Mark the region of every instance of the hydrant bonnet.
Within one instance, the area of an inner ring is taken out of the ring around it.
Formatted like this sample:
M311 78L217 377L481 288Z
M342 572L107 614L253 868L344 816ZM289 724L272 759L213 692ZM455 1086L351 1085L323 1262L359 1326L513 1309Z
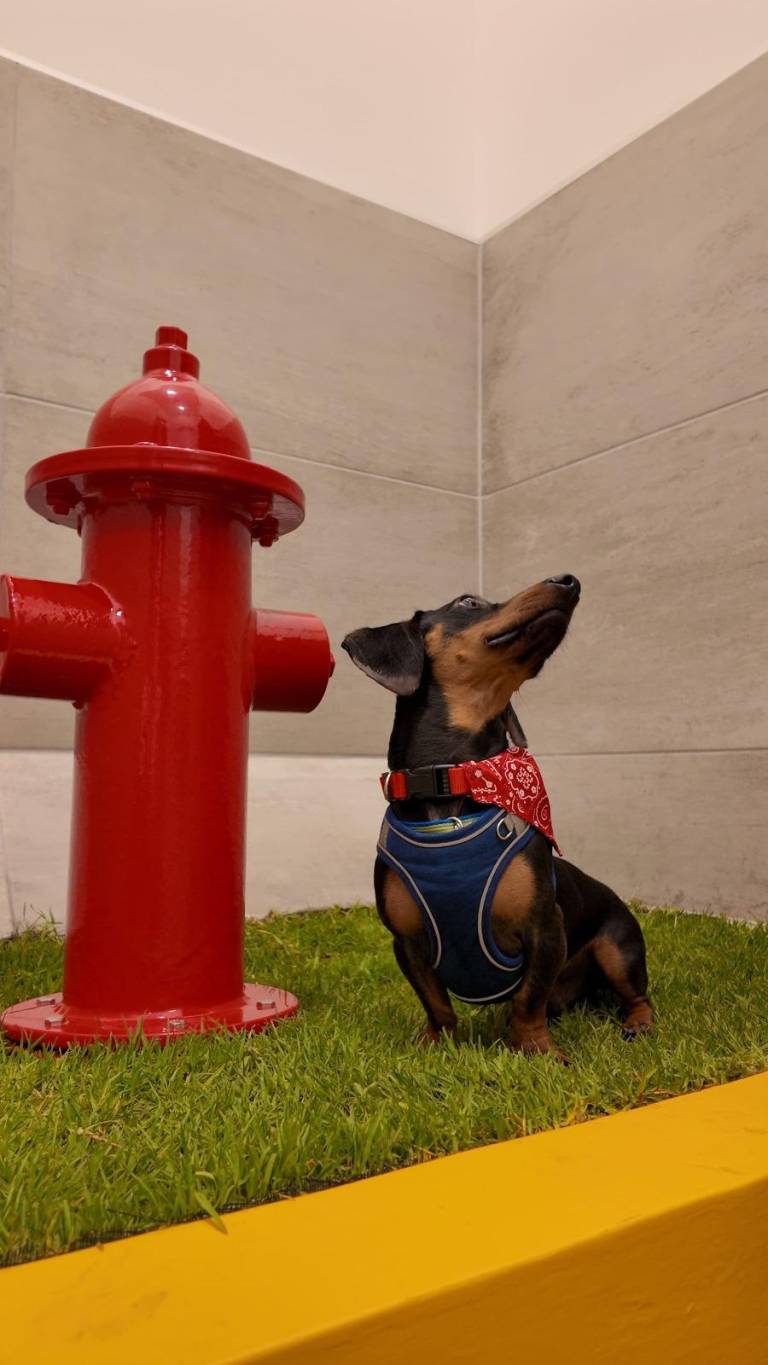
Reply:
M157 329L155 346L145 352L142 377L121 389L105 402L93 418L87 440L87 447L123 446L150 441L156 445L222 453L249 460L251 456L245 431L236 416L218 396L198 381L200 367L198 359L187 348L187 334L179 328L162 326Z

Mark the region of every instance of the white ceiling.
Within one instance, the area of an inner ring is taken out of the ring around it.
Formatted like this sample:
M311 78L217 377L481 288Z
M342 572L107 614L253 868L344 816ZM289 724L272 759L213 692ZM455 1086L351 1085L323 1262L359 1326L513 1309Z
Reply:
M96 0L0 0L0 37L6 54L308 175L470 238L479 240L768 49L768 0L301 0L134 0L130 6Z

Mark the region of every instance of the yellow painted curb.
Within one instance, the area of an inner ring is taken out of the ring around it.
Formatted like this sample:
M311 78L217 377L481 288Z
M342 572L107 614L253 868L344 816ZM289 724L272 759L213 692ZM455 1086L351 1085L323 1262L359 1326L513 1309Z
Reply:
M208 1222L183 1225L0 1272L0 1360L55 1359L61 1365L232 1365L247 1362L419 1365L518 1360L573 1365L767 1365L768 1348L768 1074L588 1123L473 1151L335 1189L226 1216L226 1236Z

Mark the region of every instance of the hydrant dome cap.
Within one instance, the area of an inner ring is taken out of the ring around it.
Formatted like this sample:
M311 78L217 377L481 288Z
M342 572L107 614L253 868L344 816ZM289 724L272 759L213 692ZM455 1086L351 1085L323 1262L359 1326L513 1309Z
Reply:
M198 381L199 361L187 348L187 333L175 326L159 326L156 332L155 345L145 352L142 376L112 395L97 412L90 426L87 441L88 448L108 446L153 445L224 454L250 460L250 451L246 434L236 415L220 397Z

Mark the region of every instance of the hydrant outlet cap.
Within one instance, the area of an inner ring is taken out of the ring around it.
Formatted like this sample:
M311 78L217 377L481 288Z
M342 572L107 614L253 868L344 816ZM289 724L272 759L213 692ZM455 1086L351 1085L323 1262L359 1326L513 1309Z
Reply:
M88 448L114 446L152 445L228 455L250 460L251 456L246 434L237 417L222 399L198 381L200 367L198 359L187 347L187 332L175 326L159 326L156 332L155 345L144 353L142 376L110 397L96 413L89 430L87 444Z

